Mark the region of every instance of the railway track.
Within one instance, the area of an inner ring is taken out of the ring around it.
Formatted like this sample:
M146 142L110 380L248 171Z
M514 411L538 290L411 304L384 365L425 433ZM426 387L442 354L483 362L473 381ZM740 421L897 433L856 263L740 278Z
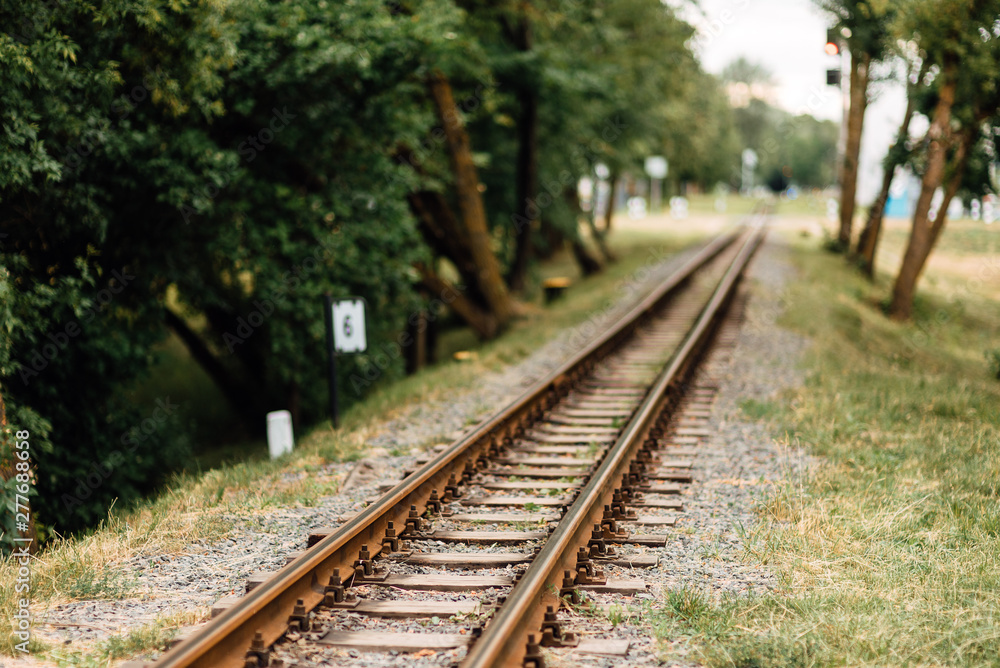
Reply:
M280 571L251 578L246 596L219 604L215 618L153 662L131 662L128 667L238 667L315 665L320 657L345 665L362 652L415 652L435 665L542 667L544 647L576 646L586 652L588 641L566 631L560 619L563 602L576 603L588 592L634 594L645 590L643 581L625 576L657 563L643 548L663 546L668 538L656 530L671 525L682 507L678 494L690 475L694 446L703 435L713 389L694 383L697 367L722 322L743 273L763 237L763 214L756 214L748 226L711 241L632 311L551 375L532 386L522 396L412 472L364 510L331 529L314 531L307 549ZM399 621L433 620L425 632L415 633ZM619 651L606 643L591 649L605 654Z

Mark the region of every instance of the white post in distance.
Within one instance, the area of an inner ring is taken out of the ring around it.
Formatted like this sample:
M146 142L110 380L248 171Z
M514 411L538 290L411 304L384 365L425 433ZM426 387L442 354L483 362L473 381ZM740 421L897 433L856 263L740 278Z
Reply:
M294 444L291 414L287 409L268 413L266 417L267 421L267 436L269 453L272 460L292 451Z
M656 213L660 211L662 204L662 180L667 176L668 170L668 162L666 158L662 156L650 156L645 159L644 167L647 174L651 178L650 207L651 213Z

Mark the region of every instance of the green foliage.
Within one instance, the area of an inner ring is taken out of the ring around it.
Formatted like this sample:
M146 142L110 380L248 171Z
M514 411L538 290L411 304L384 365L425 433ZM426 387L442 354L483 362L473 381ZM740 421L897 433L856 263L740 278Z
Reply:
M128 207L152 209L158 202L131 189L136 164L145 162L152 142L160 153L163 136L141 122L139 110L169 124L185 114L206 119L220 110L213 94L220 87L219 71L232 63L232 30L225 25L224 9L209 2L190 9L150 0L124 3L4 3L0 8L0 22L18 29L0 36L0 86L4 91L4 124L9 131L0 136L0 218L5 236L0 251L4 288L3 328L6 334L0 368L11 426L31 431L32 455L38 467L36 517L66 531L101 518L112 498L131 499L151 490L163 472L183 462L186 441L161 428L132 447L125 443L127 430L149 418L154 408L131 405L127 385L150 364L149 346L162 336L156 277L145 271L134 250L117 241L147 216ZM154 245L145 252L157 254L164 248Z
M321 295L364 296L374 314L369 327L370 352L341 365L344 381L388 358L388 375L401 372L398 349L391 346L416 303L409 266L422 253L404 202L412 177L385 149L417 137L430 124L414 74L454 14L429 1L422 23L392 18L383 3L368 1L341 12L260 2L236 6L206 3L193 7L148 3L58 6L5 6L0 13L5 24L26 26L18 41L4 34L5 122L15 129L3 135L2 216L5 235L2 249L5 340L0 365L11 424L32 430L39 469L39 517L65 531L95 523L115 497L125 502L147 492L187 458L187 439L179 414L130 401L130 386L152 363L150 348L165 336L163 305L176 303L234 386L247 387L248 413L261 419L264 411L298 402L302 419L316 419L323 396ZM87 21L101 24L99 32L76 30Z
M525 5L511 2L487 3L471 0L461 3L469 13L468 28L483 47L484 57L498 85L469 116L473 146L488 147L481 170L491 222L509 240L513 238L514 213L524 210L524 203L517 202L518 131L527 99L538 99L538 206L543 220L571 237L576 235L578 213L564 195L581 177L592 176L596 163L606 164L615 175L627 170L640 173L645 156L664 153L676 169L669 177L712 185L728 177L739 156L728 129L728 108L715 79L701 71L687 44L694 30L666 4L652 0L616 0L606 3L582 3L560 0ZM526 50L518 35L524 21L530 25L531 48ZM480 80L467 83L463 94L475 100ZM545 248L545 240L539 236L539 246Z

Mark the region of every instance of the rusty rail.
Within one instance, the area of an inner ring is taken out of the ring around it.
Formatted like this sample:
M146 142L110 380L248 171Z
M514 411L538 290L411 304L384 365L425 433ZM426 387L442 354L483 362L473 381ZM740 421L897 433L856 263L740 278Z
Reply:
M322 602L334 572L353 573L357 556L365 546L373 558L381 551L387 534L404 532L410 519L423 513L432 494L447 493L448 488L469 477L485 463L485 457L522 433L526 425L568 392L575 381L588 372L678 291L696 272L740 237L738 230L711 240L658 288L601 335L553 373L531 386L517 399L405 479L378 500L298 558L152 664L158 668L202 667L207 668L244 668L246 652L259 634L258 642L269 647L287 631L289 615L300 598L308 611Z
M658 421L670 418L664 413L680 396L682 387L710 342L712 335L720 323L744 269L763 238L763 230L759 228L749 234L733 263L720 282L708 304L667 367L663 370L647 396L607 455L522 577L461 664L462 668L520 668L533 664L525 659L530 644L534 651L542 637L542 622L548 605L558 609L565 572L577 573L578 549L587 547L600 530L605 506L611 504L614 491L620 490L628 479L629 467Z

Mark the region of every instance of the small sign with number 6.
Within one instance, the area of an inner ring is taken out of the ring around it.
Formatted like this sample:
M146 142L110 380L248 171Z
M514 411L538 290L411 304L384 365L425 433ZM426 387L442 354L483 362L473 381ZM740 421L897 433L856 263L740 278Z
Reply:
M367 349L365 319L365 308L364 301L360 299L336 301L333 305L332 314L334 341L336 351L342 353L363 352Z

